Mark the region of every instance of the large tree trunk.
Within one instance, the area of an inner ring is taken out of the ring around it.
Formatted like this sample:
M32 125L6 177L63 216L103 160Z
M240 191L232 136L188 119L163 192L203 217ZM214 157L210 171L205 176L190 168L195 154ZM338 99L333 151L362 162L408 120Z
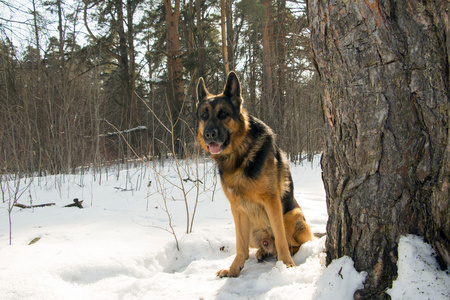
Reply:
M356 270L369 271L364 290L358 291L355 298L386 298L384 291L397 276L397 248L400 235L410 233L424 236L437 252L442 267L450 263L450 186L449 91L449 64L450 42L448 1L339 1L309 0L308 9L313 53L323 86L322 102L325 121L325 147L322 160L323 178L327 196L328 219L326 248L328 265L333 259L346 255L354 258Z

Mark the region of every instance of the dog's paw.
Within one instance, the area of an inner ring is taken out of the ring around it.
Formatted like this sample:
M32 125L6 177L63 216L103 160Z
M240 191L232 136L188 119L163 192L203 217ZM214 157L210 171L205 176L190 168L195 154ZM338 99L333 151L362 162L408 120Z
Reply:
M281 259L286 266L288 268L293 267L297 266L296 265L292 259L293 258L289 257L286 259Z
M223 269L217 272L216 275L216 276L220 278L227 277L238 277L240 273L240 269L238 270L234 270L231 268L229 269Z
M227 277L228 277L229 270L227 269L223 269L219 271L216 274L216 276L220 278Z
M262 253L264 252L260 250L262 249L258 249L256 253L255 254L255 258L257 262L263 262L265 257L264 253Z
M295 263L286 263L286 266L287 268L296 267Z

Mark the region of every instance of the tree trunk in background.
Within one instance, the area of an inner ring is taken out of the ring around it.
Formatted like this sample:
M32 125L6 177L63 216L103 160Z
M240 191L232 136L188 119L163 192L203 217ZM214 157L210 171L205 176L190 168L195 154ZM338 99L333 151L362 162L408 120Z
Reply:
M334 259L347 255L353 258L357 271L368 271L364 290L358 291L355 298L388 298L384 291L397 276L397 248L400 235L409 233L424 236L437 252L442 267L450 263L450 182L449 95L449 64L450 42L448 1L338 1L310 0L308 4L312 49L323 86L322 104L325 120L325 142L322 163L324 185L326 190L328 215L326 251L328 264Z
M174 8L172 10L172 5L170 0L164 0L166 15L167 44L168 66L169 80L172 86L173 92L173 96L181 107L181 105L184 100L184 92L183 69L181 54L181 45L179 31L178 29L180 13L180 0L175 0Z
M62 85L61 87L64 91L65 83L65 52L64 54L65 48L64 50L65 42L65 35L63 23L63 17L61 4L61 0L57 0L56 3L58 11L58 22L59 42L59 46L58 44L60 60L61 68L61 81Z
M189 59L194 57L195 40L194 37L195 24L194 19L195 19L194 8L194 0L188 0L188 30L187 51ZM191 95L192 107L196 107L196 103L197 99L196 94L196 87L195 83L197 82L197 78L196 69L193 68L190 72L190 80L189 89L188 93Z
M181 45L179 31L178 29L180 13L180 0L175 0L174 6L173 10L171 0L164 0L166 16L167 44L167 61L169 78L169 82L171 89L168 95L169 107L170 110L173 134L173 139L176 145L174 148L176 154L182 154L182 141L184 140L182 132L182 123L180 120L185 98L183 74L183 66L181 56Z
M287 17L286 12L286 0L276 0L276 23L274 24L273 53L273 61L274 65L273 76L275 78L274 87L274 96L272 110L275 114L277 116L273 122L275 132L288 132L287 126L291 125L293 122L287 122L286 118L284 118L284 111L289 108L286 104L286 75L287 71L286 56L286 48L287 44L286 33L286 21ZM284 137L279 137L280 143L282 139L287 139ZM288 141L282 141L285 143Z
M137 104L136 87L136 65L135 58L134 35L134 31L133 16L135 11L136 5L132 0L127 0L127 17L128 39L129 61L129 71L130 101L129 105L128 110L130 121L130 128L133 127L133 128L139 125Z
M205 64L205 40L203 32L203 15L202 11L201 0L195 0L196 2L196 13L198 40L198 77L202 77L206 79Z
M233 17L233 0L226 0L226 15L227 47L227 51L228 57L229 67L230 71L235 69L234 56L234 38Z
M265 0L261 1L264 6L266 10L265 15L265 21L263 25L262 33L263 63L263 70L261 102L262 113L260 117L272 127L273 123L273 119L268 117L274 114L272 110L271 110L274 99L273 64L274 64L273 45L274 47L273 36L273 21L272 12L271 1Z
M222 0L220 1L221 9L221 27L222 47L223 61L225 77L224 77L225 79L230 70L229 66L228 57L227 36L226 23L226 8L225 1L227 0Z
M132 119L130 111L131 96L132 90L130 83L130 68L128 54L128 50L127 39L125 31L124 23L123 2L122 0L115 0L115 6L117 13L117 19L116 23L119 40L118 50L119 52L119 58L118 60L120 68L120 78L122 82L123 102L122 114L121 127L120 129L133 127L132 123Z
M36 77L35 84L36 82L34 93L36 95L41 96L40 89L40 83L39 79L41 78L41 62L40 60L41 56L40 49L41 47L39 35L38 14L36 7L36 0L32 0L32 4L33 8L32 12L33 18L33 31L36 43L36 55L37 59L36 64ZM37 146L38 151L36 151L38 155L39 161L39 165L41 165L43 153L43 148L41 144L44 135L40 129L41 126L46 127L41 125L42 121L43 122L40 116L42 112L38 108L37 101L33 101L34 114L34 118L33 123L35 127L35 139L37 140L38 148ZM42 172L39 166L39 176L42 176Z

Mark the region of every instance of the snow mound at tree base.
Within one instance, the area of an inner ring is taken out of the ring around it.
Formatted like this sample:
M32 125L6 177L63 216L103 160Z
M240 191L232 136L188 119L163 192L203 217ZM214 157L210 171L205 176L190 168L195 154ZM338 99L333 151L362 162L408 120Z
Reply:
M394 299L412 299L423 300L421 299L445 300L450 299L450 279L449 270L445 271L441 271L436 260L436 254L430 245L424 242L422 237L410 235L400 237L399 248L399 259L397 264L398 268L398 278L393 284L392 288L386 292Z

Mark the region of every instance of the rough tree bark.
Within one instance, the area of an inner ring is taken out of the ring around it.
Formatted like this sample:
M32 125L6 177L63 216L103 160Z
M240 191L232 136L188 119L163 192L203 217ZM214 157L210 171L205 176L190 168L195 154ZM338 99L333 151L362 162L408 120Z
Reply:
M328 265L333 259L346 255L353 257L357 271L368 271L365 287L355 294L355 298L388 298L384 291L397 276L397 248L400 235L410 233L423 236L435 249L442 267L450 263L450 173L449 104L450 97L449 66L450 42L448 1L377 1L373 0L341 1L309 0L308 15L310 24L313 56L322 82L325 142L322 161L323 177L327 198L328 219L326 248Z

